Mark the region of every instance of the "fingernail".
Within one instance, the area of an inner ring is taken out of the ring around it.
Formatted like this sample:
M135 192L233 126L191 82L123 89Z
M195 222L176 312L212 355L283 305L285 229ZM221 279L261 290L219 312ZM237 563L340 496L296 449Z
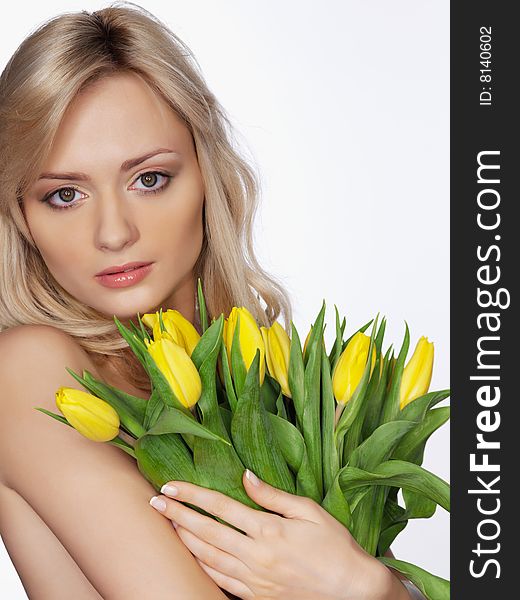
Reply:
M260 481L256 475L251 471L248 469L246 469L246 478L255 486L259 486L260 482Z
M156 509L161 512L165 511L166 507L166 503L164 499L155 496L153 497L152 497L150 501L150 505Z
M176 522L172 521L171 521L174 528L177 529L178 525Z
M164 484L161 489L161 493L162 493L169 496L174 496L178 494L178 488L172 485Z

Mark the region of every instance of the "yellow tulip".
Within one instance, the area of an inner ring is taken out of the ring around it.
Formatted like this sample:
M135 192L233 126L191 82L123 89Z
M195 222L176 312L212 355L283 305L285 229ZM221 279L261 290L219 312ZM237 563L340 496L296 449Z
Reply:
M432 342L428 342L427 337L422 336L419 340L412 356L403 371L400 389L400 408L402 409L408 404L419 397L427 393L431 380L433 368L434 352L434 346Z
M233 307L228 318L224 322L224 342L227 352L230 369L232 372L231 357L231 348L235 330L239 318L240 320L239 345L246 369L249 369L256 353L257 349L260 349L260 357L259 374L260 386L263 382L265 377L265 346L261 332L254 318L247 308L243 307Z
M284 328L276 320L270 328L262 327L260 328L263 338L265 346L267 366L270 374L280 385L284 395L291 398L291 393L289 388L288 377L290 350L290 339Z
M160 370L165 377L178 400L186 407L189 408L196 404L200 397L202 390L202 383L197 369L184 347L163 336L162 338L151 342L145 340L148 352L152 357Z
M119 415L113 407L103 400L89 393L73 388L61 386L56 393L56 404L58 408L72 426L85 437L94 441L101 442L110 441L118 435L120 423Z
M192 323L187 319L177 310L169 309L162 313L163 324L170 340L184 347L190 357L201 337ZM153 330L154 340L161 339L165 334L160 329L159 312L154 313L148 313L141 317L142 322Z
M340 356L334 368L332 379L333 392L338 404L346 404L352 397L362 377L367 361L370 342L370 337L358 331L351 339ZM376 352L374 347L373 349L371 367L371 374L374 367L376 358Z

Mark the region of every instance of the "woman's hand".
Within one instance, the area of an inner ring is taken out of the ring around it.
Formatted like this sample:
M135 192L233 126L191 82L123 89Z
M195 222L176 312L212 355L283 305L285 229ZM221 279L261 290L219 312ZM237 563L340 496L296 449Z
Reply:
M223 494L191 483L172 481L162 487L163 496L154 497L150 503L160 511L160 505L155 500L163 500L162 514L171 520L180 538L206 572L218 586L245 600L279 598L305 600L384 600L409 598L405 589L382 563L364 551L356 542L346 528L313 500L284 492L258 479L250 472L244 471L243 482L246 493L258 504L279 515L253 509ZM240 529L242 533L186 506L181 502L188 502ZM178 491L170 491L168 487L174 486Z

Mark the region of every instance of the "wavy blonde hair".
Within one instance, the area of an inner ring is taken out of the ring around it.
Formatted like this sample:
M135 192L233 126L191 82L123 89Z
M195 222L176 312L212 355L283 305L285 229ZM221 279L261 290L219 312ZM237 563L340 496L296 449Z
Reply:
M0 330L23 324L42 324L54 326L73 336L94 360L109 359L138 387L149 390L148 379L111 319L78 301L57 283L50 273L32 238L23 213L23 195L38 176L66 109L77 94L99 79L115 73L132 72L141 77L181 118L192 134L205 189L203 247L194 269L194 277L201 277L209 316L228 315L233 306L247 306L260 325L270 326L282 314L287 332L293 316L289 296L280 283L262 269L254 254L252 229L259 196L259 181L253 169L239 154L229 119L205 82L197 62L190 50L166 25L140 6L127 2L118 2L91 13L85 11L61 14L42 24L23 41L8 62L0 77Z

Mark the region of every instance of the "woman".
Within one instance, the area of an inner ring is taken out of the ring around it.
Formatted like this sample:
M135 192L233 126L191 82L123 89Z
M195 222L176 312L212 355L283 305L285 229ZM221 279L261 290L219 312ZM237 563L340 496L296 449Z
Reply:
M292 312L284 289L261 269L253 253L251 229L256 202L256 180L251 170L232 147L225 114L205 84L188 49L165 26L144 10L113 7L91 13L66 14L52 19L28 37L11 58L0 79L0 341L2 400L0 404L0 496L2 537L30 598L224 598L223 591L241 598L299 598L398 599L411 597L398 578L358 546L346 529L317 504L244 476L244 488L256 502L277 514L254 511L215 492L183 482L176 497L243 524L245 537L169 498L163 518L148 506L154 488L139 474L132 459L112 446L92 443L33 410L36 405L55 411L54 392L61 385L82 388L65 370L65 365L79 374L85 368L104 381L143 398L149 397L148 379L114 326L113 314L126 323L136 315L174 307L199 328L195 304L197 276L202 278L209 315L228 314L233 305L247 306L261 325L269 325L282 314L287 328Z

